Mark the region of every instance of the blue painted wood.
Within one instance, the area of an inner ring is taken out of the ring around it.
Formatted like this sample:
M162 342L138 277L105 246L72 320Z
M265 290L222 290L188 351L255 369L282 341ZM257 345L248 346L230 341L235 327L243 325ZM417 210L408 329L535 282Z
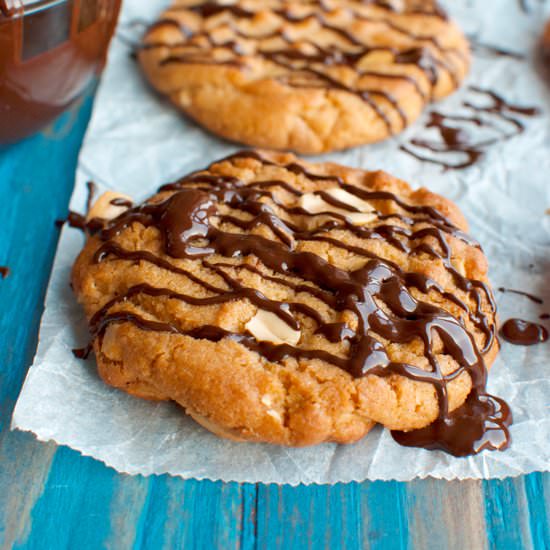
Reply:
M406 507L407 489L406 484L394 482L374 482L362 484L361 489L362 511L361 518L364 526L365 538L369 543L369 548L376 550L405 550L410 547L409 538L408 520Z
M523 478L528 506L529 508L529 528L533 543L534 548L541 548L550 549L550 523L548 519L550 516L549 511L550 502L549 498L550 492L550 476L537 473ZM545 480L546 482L546 491L545 488Z
M39 499L34 504L31 515L31 523L40 528L33 528L25 539L18 542L14 548L29 548L38 550L46 548L101 548L110 530L110 515L106 514L105 505L111 499L116 473L90 458L80 458L75 460L72 452L64 448L56 452L50 472ZM51 517L51 510L55 510L55 520L46 522L45 518ZM61 520L64 528L60 529Z
M294 487L270 485L258 487L257 532L258 549L291 548L358 548L362 539L362 524L358 521L349 521L349 518L360 518L360 492L357 483L328 486Z
M119 475L104 465L69 449L36 442L31 435L7 431L13 407L36 347L38 323L58 235L53 220L64 217L72 187L77 154L93 103L91 94L40 135L0 151L0 265L9 265L14 273L0 284L0 548L92 548L279 549L307 548L438 549L550 549L550 474L535 474L505 481L449 483L431 480L408 483L385 482L341 484L332 486L286 487L184 480L165 476L146 478Z
M484 549L488 547L486 533L486 526L484 510L484 498L481 481L472 480L460 482L456 481L447 483L431 479L421 481L415 480L408 484L405 506L407 517L410 547L414 548L423 547L426 541L430 541L433 548L452 548L458 545L462 548Z
M549 474L536 473L531 475L498 481L484 482L484 488L486 503L486 517L490 548L523 548L550 549L550 541L548 515L548 493L543 490L543 479L548 483Z

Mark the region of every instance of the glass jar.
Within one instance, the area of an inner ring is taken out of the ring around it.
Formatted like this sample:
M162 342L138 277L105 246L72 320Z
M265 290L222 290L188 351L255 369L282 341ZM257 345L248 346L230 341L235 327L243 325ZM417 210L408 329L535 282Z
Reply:
M109 43L115 27L121 0L0 0L0 143L14 142L35 132L52 120L71 104L84 90L94 76L103 67Z

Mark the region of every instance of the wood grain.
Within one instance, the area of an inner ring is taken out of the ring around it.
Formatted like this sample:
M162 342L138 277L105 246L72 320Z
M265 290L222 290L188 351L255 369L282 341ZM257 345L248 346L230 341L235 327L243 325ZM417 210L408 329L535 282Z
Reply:
M255 549L358 548L387 550L398 549L550 549L550 474L536 474L503 481L448 482L425 480L408 483L372 482L301 487L189 481L164 476L147 478L122 476L102 464L66 448L36 442L31 435L8 431L12 410L36 347L39 319L58 236L53 220L64 217L72 188L77 154L91 111L92 91L87 97L42 134L17 145L0 150L0 265L10 265L13 274L0 284L0 548L73 549L117 548L190 549Z
M413 548L421 548L429 540L434 547L457 550L465 548L485 549L487 545L483 487L482 482L473 480L463 481L443 482L431 479L419 481L412 481L407 488L407 502L406 506L409 517L408 523L411 535L411 544Z

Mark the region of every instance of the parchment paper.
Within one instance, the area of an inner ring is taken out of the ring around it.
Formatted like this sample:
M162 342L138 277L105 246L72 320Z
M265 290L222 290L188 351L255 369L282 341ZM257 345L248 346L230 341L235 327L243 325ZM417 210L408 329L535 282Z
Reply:
M13 427L34 432L40 441L54 440L95 458L123 473L148 475L166 473L186 477L270 483L326 483L383 479L410 480L416 477L457 478L500 478L550 468L550 343L527 348L505 344L490 376L489 390L507 400L513 409L512 447L505 452L488 452L462 460L442 453L401 447L380 427L356 444L348 446L329 444L303 449L289 449L260 444L239 444L220 439L201 428L173 404L153 404L127 395L102 383L97 375L93 358L85 362L74 358L70 349L87 344L87 327L68 285L70 267L83 243L83 236L72 228L63 229L46 303L37 355L27 377L13 416ZM423 131L421 121L401 136L381 144L323 157L346 164L372 169L382 168L418 186L422 184L457 201L471 222L471 231L483 244L491 265L491 278L495 287L503 286L530 291L546 300L543 307L517 295L496 293L502 320L512 316L535 320L550 309L550 216L544 213L550 206L550 90L535 71L532 58L545 16L549 15L550 7L534 0L532 14L523 14L514 0L489 0L482 2L455 0L446 4L468 34L477 34L480 41L527 54L526 62L489 55L478 55L468 82L498 91L511 102L540 107L544 116L527 120L525 134L490 148L484 160L468 170L443 173L441 167L417 161L398 150L399 144ZM140 36L136 18L152 20L167 2L159 0L127 0L99 92L79 163L72 209L83 211L86 197L85 182L92 178L102 189L115 189L131 195L140 202L160 185L236 150L240 147L217 139L185 119L146 87L125 42ZM437 108L450 112L470 93L465 88Z

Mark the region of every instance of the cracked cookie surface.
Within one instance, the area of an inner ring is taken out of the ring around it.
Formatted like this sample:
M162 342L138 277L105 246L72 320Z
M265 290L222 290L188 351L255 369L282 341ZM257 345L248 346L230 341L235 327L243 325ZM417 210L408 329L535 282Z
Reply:
M379 1L341 0L244 0L228 3L181 0L172 5L147 32L138 54L143 71L152 85L192 118L214 133L228 139L260 147L289 150L307 154L326 152L379 141L400 132L416 119L428 103L448 95L458 87L468 71L470 61L469 46L460 29L447 18L436 2L412 0Z
M466 222L454 203L423 188L418 190L383 172L367 172L328 163L311 165L286 154L244 151L164 187L143 205L128 209L89 238L73 269L72 285L88 316L100 375L109 384L142 398L175 401L210 431L229 438L299 446L331 441L347 443L359 440L377 421L394 430L417 430L446 417L465 402L472 389L472 376L477 385L497 353L494 303L487 282L487 264L481 249L466 233Z

